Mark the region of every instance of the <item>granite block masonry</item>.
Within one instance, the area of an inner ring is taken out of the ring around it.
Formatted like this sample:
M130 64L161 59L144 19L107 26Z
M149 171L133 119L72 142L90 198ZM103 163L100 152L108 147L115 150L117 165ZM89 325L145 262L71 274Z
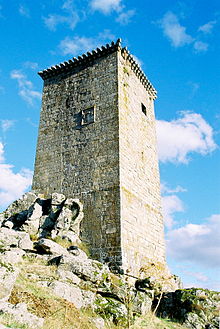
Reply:
M161 212L160 185L156 141L154 108L155 90L134 59L127 49L122 47L120 39L88 53L40 72L38 73L44 81L43 97L33 183L33 190L48 195L54 192L62 193L69 197L77 198L83 203L84 211L84 218L81 223L81 238L88 246L92 257L100 261L109 263L112 268L119 266L135 275L147 260L165 262L164 227Z

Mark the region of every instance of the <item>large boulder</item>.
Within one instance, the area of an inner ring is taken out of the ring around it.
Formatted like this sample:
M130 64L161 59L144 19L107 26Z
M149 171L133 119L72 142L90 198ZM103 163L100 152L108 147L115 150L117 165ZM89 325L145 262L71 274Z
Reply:
M5 252L0 253L0 263L3 264L15 264L19 263L22 259L22 258L25 254L25 251L21 249L17 248L12 248L14 249L3 251Z
M63 255L69 256L68 250L57 243L51 240L42 238L43 239L41 239L34 243L34 247L38 252L43 254L58 255L58 256Z
M125 305L121 302L111 298L105 298L99 295L98 294L94 303L94 309L96 313L104 318L104 319L112 321L113 323L117 325L124 324L127 322L128 310Z
M1 263L0 268L0 302L3 302L8 301L8 300L10 296L16 280L19 273L19 270L16 268L14 268L10 265Z
M82 279L86 281L90 281L94 283L102 282L110 273L108 266L101 263L95 260L87 259L83 257L70 255L63 255L51 261L58 265L59 269L67 270L73 273Z
M17 231L3 227L1 228L0 229L0 243L3 249L6 249L14 247L14 248L18 248L22 249L27 250L33 249L33 244L28 233L24 232Z
M40 219L43 215L43 211L42 202L41 203L39 199L37 199L34 204L30 207L27 214L27 218L22 226L21 225L21 230L25 231L30 234L33 235L37 235L39 229L40 223Z
M32 192L27 192L19 199L13 202L4 212L4 218L7 219L15 216L20 213L25 212L25 214L28 210L35 202L38 197L38 195Z
M43 327L44 319L40 318L33 314L27 311L27 306L25 303L21 303L14 305L13 305L9 303L1 303L0 301L0 313L12 316L13 319L17 322L24 325L28 325L30 329L31 328L34 329L38 329Z
M82 292L80 288L71 284L65 282L57 281L47 282L49 281L45 281L41 282L41 281L37 283L41 285L41 286L48 287L51 291L52 289L53 294L66 300L74 304L75 307L79 309L84 305Z
M82 220L84 215L83 212L83 206L81 202L77 199L69 198L62 202L64 202L56 220L56 222L52 233L54 238L54 236L61 236L67 234L68 234L69 231L74 233L78 237L80 233L80 224Z

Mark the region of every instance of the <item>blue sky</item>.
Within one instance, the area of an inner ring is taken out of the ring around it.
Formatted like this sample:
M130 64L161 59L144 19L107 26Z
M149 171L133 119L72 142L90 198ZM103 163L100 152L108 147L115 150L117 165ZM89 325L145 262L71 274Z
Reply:
M218 0L153 1L145 0L138 1L128 0L68 0L8 1L0 0L0 36L1 40L0 63L0 209L3 210L8 204L30 188L34 161L41 101L42 81L37 72L120 37L140 64L145 73L158 91L158 98L155 103L157 126L164 215L166 227L167 250L169 265L173 273L180 275L185 286L197 286L220 290L220 175L219 171L220 157L219 147L220 143L219 127L220 123L220 85L219 81L220 69L220 4Z

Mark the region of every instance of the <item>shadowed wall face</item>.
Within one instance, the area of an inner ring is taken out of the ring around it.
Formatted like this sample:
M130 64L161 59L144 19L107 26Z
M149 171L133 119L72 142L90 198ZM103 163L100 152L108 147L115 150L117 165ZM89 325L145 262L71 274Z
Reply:
M61 192L68 196L78 197L84 204L84 217L81 228L82 238L88 245L91 252L91 256L104 262L109 260L112 264L121 265L136 275L147 259L165 262L165 252L161 209L159 179L153 101L155 97L155 91L146 77L140 77L140 70L131 58L129 54L118 46L117 48L107 48L105 53L86 62L82 62L73 68L45 78L41 116L33 185L33 189L48 195L54 191Z

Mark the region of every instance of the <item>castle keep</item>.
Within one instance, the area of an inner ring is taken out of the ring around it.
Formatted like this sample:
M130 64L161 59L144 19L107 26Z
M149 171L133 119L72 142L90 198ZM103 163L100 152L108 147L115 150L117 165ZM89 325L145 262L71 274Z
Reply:
M131 270L133 274L149 259L165 262L164 230L161 212L160 187L156 142L154 108L155 90L127 49L122 47L119 40L88 53L38 73L44 81L44 88L34 175L33 184L33 189L46 195L55 192L61 192L67 196L79 198L84 206L84 217L81 228L82 239L86 242L89 247L92 257L104 262L110 262Z

